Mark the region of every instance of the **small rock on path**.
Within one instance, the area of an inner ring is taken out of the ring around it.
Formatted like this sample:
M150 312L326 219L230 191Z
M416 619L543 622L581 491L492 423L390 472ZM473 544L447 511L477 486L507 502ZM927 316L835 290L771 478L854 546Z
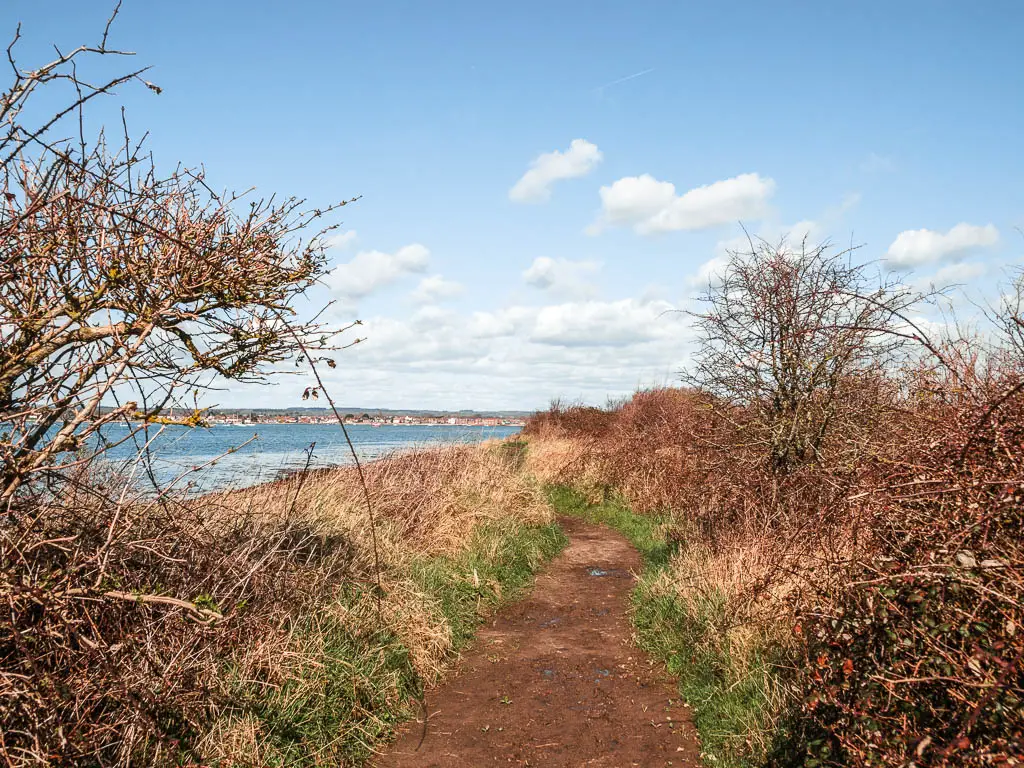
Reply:
M633 644L627 601L641 560L631 545L616 531L570 518L561 521L571 541L567 548L537 580L530 596L500 611L462 658L454 675L428 694L429 728L421 746L422 722L407 724L395 743L373 763L379 768L478 768L482 766L670 766L695 768L701 764L695 729L670 677Z

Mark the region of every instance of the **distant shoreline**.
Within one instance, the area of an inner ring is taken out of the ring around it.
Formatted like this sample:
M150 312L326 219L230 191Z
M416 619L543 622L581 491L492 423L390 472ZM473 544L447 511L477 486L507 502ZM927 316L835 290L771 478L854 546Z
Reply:
M460 423L450 424L442 422L410 422L406 423L380 422L345 422L345 427L356 426L380 428L387 427L427 427L436 428L453 427L483 429L522 428L526 425L522 422L494 424L468 424ZM338 421L272 421L268 420L256 422L235 422L213 421L201 426L188 428L237 427L284 426L304 427L319 426L338 426ZM144 426L143 422L133 422L129 423L134 427ZM165 426L159 422L153 422L149 426ZM112 422L112 424L124 426L124 422ZM172 423L168 426L186 426Z
M345 422L345 426L396 427L456 427L490 429L499 428L522 428L524 423L486 424L454 424L431 422L414 422L402 423L382 422L378 423L364 422ZM209 426L251 426L272 425L295 426L338 426L338 421L299 422L285 421L263 421L259 422L211 422Z

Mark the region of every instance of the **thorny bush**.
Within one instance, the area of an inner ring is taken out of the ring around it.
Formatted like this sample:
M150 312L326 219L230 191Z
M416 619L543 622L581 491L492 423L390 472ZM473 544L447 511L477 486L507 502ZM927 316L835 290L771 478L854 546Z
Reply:
M147 502L119 505L104 494L111 479L79 475L66 485L60 502L8 523L0 540L0 593L5 607L0 629L0 754L9 765L48 764L106 765L174 763L199 738L216 708L229 705L218 682L221 668L238 648L286 629L289 618L329 598L342 578L360 576L350 571L351 547L345 537L324 535L299 521L290 521L279 512L275 523L244 512L213 521L203 503Z
M780 751L778 762L808 765L921 766L1014 765L1024 759L1024 543L1024 405L1020 373L1011 369L981 383L967 375L938 390L930 384L923 404L908 416L893 436L903 449L899 461L873 464L852 514L863 515L872 533L871 545L852 567L841 589L820 593L803 611L802 632L806 633L805 662L799 677L803 693L795 735ZM957 394L965 381L972 385L974 398Z
M720 643L732 632L755 633L780 649L771 688L783 694L759 720L775 728L775 733L737 733L734 742L748 745L743 760L780 766L1009 766L1024 763L1024 411L1023 280L1018 276L995 319L993 336L931 340L917 329L901 329L924 349L878 370L867 357L853 374L830 382L833 418L809 461L791 463L780 472L772 441L763 439L764 409L749 401L724 399L713 391L668 389L637 393L628 404L611 409L556 409L529 422L531 469L546 480L622 496L637 512L670 512L679 552L665 579L679 578L677 600L691 601L695 589L724 596L723 617L709 626L688 628L695 642ZM774 741L774 750L751 748Z
M143 81L141 69L103 82L86 72L94 59L128 55L107 46L112 16L98 45L78 47L37 68L22 68L14 57L18 34L7 51L12 83L0 96L0 606L0 762L13 766L36 764L120 765L177 761L215 700L210 688L228 649L273 631L345 574L349 555L345 540L322 540L282 513L272 523L216 522L182 503L175 487L159 487L148 468L149 442L166 406L183 407L189 427L202 423L198 392L212 381L258 380L302 349L318 355L333 342L332 330L294 320L291 304L328 269L321 231L312 226L333 208L305 210L300 199L256 200L213 192L202 172L179 168L165 175L126 134L114 149L103 134L89 143L84 134L84 108L117 87ZM137 450L134 466L125 476L104 470L96 459L109 449L109 435ZM52 104L65 100L54 112L40 113L38 95L45 93Z

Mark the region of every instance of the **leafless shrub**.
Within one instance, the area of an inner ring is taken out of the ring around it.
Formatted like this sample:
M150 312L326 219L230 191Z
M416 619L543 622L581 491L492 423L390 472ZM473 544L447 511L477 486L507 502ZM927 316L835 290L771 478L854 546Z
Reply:
M906 339L898 330L906 311L921 298L894 279L871 279L866 268L849 262L851 251L835 252L827 245L791 247L784 241L774 246L765 241L751 241L749 252L733 252L719 280L713 283L703 298L704 310L694 313L699 340L693 368L685 374L686 381L730 407L743 409L743 419L735 425L747 434L746 441L761 444L773 470L782 473L801 463L821 460L830 433L845 426L844 421L861 415L857 409L844 407L849 393L861 390L863 380L880 378Z
M778 766L954 766L1017 765L1024 759L1024 632L1024 554L1020 532L1024 522L1024 367L1019 274L994 315L994 333L931 338L907 321L905 310L912 296L898 287L865 292L862 275L819 251L791 254L764 245L732 263L734 270L758 263L757 272L729 272L701 320L709 336L693 378L706 389L640 392L596 433L551 427L565 416L540 418L530 450L545 456L545 443L560 442L559 454L574 456L558 480L606 484L639 511L672 510L679 553L651 587L653 594L673 596L682 609L689 652L725 649L727 685L743 683L744 660L784 652L769 684L751 687L771 692L750 722L780 726L779 732L735 734L746 758L762 761L774 741L770 764ZM801 268L825 270L813 280ZM921 342L913 349L900 349L903 340ZM566 442L586 446L575 454Z
M7 49L13 82L0 96L0 186L0 530L0 757L7 765L160 763L177 761L201 730L216 696L217 665L231 652L326 595L351 570L351 543L343 538L325 540L281 510L258 523L247 515L216 521L159 486L143 491L135 480L95 461L110 446L100 437L104 426L119 421L138 450L136 466L145 472L149 441L165 406L191 404L182 423L202 423L196 393L216 375L236 381L259 379L304 349L319 357L332 345L332 330L293 318L291 303L321 277L327 266L320 233L305 234L332 208L305 210L301 200L251 200L212 191L201 172L179 168L164 176L127 136L116 148L102 135L90 144L83 131L85 106L116 87L142 80L142 69L91 86L83 72L92 58L127 55L106 47L108 24L99 45L79 47L38 68L23 69ZM61 85L71 94L66 105L33 123L38 93L58 98ZM61 132L77 118L78 137L64 140Z
M48 143L45 127L26 127L17 122L27 96L61 77L82 88L73 66L81 55L106 50L84 48L30 73L16 68L15 83L0 97L9 134L0 146L6 157L3 165L0 254L0 413L9 432L2 445L0 500L12 513L18 490L40 486L35 480L60 478L62 468L83 458L68 455L95 447L91 437L111 421L154 419L165 406L178 402L213 374L236 380L260 379L268 368L295 355L300 338L307 348L321 350L334 334L318 324L292 322L289 333L284 328L292 300L318 281L327 263L320 237L299 238L326 210L304 211L300 199L244 201L240 195L213 193L201 173L180 168L164 177L128 143L112 152L103 137L91 148L72 142ZM101 414L99 405L113 398L119 404Z
M1013 365L1024 366L1024 269L1017 269L1011 284L1001 298L1001 304L995 313L994 319L996 326L1006 343Z

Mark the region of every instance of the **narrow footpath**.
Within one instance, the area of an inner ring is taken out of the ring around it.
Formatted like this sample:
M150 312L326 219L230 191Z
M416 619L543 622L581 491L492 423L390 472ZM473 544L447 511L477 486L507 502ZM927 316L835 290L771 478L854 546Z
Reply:
M429 726L421 745L422 722L407 724L396 741L374 764L379 768L478 768L482 766L670 766L694 768L700 765L696 731L671 679L632 643L628 614L629 594L641 560L631 545L616 531L569 518L560 521L570 539L569 547L539 576L529 597L504 609L483 629L446 684L428 692Z

